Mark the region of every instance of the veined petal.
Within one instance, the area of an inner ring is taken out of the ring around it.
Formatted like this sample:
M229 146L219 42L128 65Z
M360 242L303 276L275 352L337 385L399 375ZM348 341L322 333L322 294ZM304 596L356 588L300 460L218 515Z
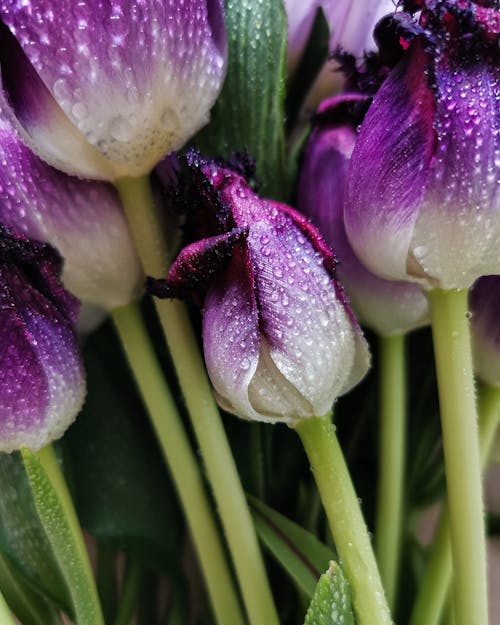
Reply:
M426 287L438 286L444 289L467 288L481 275L500 273L500 199L498 154L500 149L500 66L476 63L465 68L441 64L436 68L437 110L434 124L438 139L438 149L431 166L426 190L410 244L410 273L418 277L424 274Z
M15 0L3 0L0 5L2 19L16 37L39 76L68 119L93 148L113 165L113 178L146 174L166 154L182 146L189 137L208 121L208 113L220 90L225 71L226 46L222 0L193 0L189 2L150 0L146 2L131 2L123 0L95 0L83 3L44 3L38 6L31 2L20 4Z
M430 162L434 155L435 143L435 132L433 126L435 107L434 99L422 68L426 66L427 58L419 40L413 42L411 52L392 71L381 87L367 113L363 123L352 155L347 187L344 217L346 231L350 242L357 255L370 270L384 278L396 280L407 279L407 258L414 227L427 182Z
M333 249L338 260L336 272L348 295L352 306L360 322L383 336L405 333L428 322L428 310L427 299L418 286L410 283L384 280L371 273L357 258L346 236L343 217L346 184L350 159L357 137L354 127L358 122L355 110L345 110L346 104L360 104L361 96L351 96L347 94L329 100L322 104L315 118L315 124L303 157L297 193L298 208L313 221Z
M4 118L0 107L0 158L5 164L0 173L0 223L31 238L49 243L58 249L64 259L62 279L67 289L84 302L110 310L128 303L138 296L143 280L143 275L116 191L107 183L87 181L68 176L48 166L23 145Z
M205 300L203 314L203 342L206 366L217 396L218 401L223 408L244 418L263 420L250 401L248 388L258 366L260 337L258 313L253 290L252 276L249 270L246 250L236 247L229 265L222 278L219 278L208 292Z
M38 449L61 436L80 410L85 395L85 382L73 325L78 303L59 287L55 273L58 263L53 252L46 246L15 238L0 230L0 395L2 399L0 410L0 450L9 451L25 446Z

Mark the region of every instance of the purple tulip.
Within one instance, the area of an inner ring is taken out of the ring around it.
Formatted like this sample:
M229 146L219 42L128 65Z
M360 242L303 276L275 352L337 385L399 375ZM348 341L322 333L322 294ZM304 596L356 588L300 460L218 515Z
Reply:
M2 30L0 47L5 101L9 103L11 116L27 145L43 159L63 171L89 178L116 180L123 177L146 175L164 155L182 146L208 119L209 112L222 86L226 64L226 41L222 0L143 0L139 2L124 0L93 0L86 2L39 3L29 1L1 0L0 16L7 27Z
M387 279L417 281L425 288L461 289L469 287L478 276L500 272L500 209L498 184L500 99L498 37L499 13L465 0L460 2L427 0L418 25L405 13L383 26L386 36L394 25L392 46L386 46L392 56L399 46L402 56L378 92L364 120L352 156L345 208L346 231L356 253L373 272Z
M85 394L85 382L74 328L79 306L77 300L63 289L58 280L61 264L59 256L47 245L29 240L19 235L14 236L0 225L0 451L11 451L24 446L37 450L63 434L80 410Z
M500 387L500 327L498 322L500 307L500 276L484 276L474 283L470 293L471 329L475 374L484 382L495 387Z
M379 278L366 269L354 253L345 233L343 216L346 180L351 156L357 137L355 129L362 116L363 109L368 103L368 99L361 95L346 94L329 99L320 106L313 122L313 129L305 153L299 180L297 201L299 210L311 219L334 250L339 261L337 268L338 277L345 288L360 322L383 336L402 334L428 323L428 309L427 300L418 286L409 283L388 281Z
M330 410L335 398L357 383L367 371L369 359L366 343L353 317L346 299L334 276L334 257L315 228L294 210L284 205L258 197L239 174L211 163L197 163L198 182L207 224L216 223L219 227L205 233L211 235L184 248L172 267L167 281L151 282L152 291L160 295L185 294L205 288L203 319L203 340L206 364L219 402L223 408L244 418L270 422L294 423L301 419L325 414Z
M109 310L126 304L138 296L143 282L143 275L116 191L107 183L82 180L59 172L42 161L25 147L4 117L0 108L0 223L28 237L49 243L58 249L64 260L62 280L66 288L83 302Z

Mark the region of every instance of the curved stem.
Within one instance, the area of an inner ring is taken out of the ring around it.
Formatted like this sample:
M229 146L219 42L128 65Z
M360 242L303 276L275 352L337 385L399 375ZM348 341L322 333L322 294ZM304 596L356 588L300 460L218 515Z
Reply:
M52 446L48 446L35 453L22 449L22 456L38 514L66 583L71 597L77 625L104 625L104 621L93 574L89 560L81 529L72 500L63 475L58 463Z
M456 625L488 625L485 531L483 513L482 485L473 372L469 329L467 315L467 290L455 291L433 290L429 295L439 395L447 487L454 580L453 585Z
M270 589L264 564L251 517L220 415L192 327L185 307L181 302L172 300L155 300L156 307L184 397L222 522L240 586L248 617L252 625L278 625L279 620ZM165 242L157 240L162 226L155 209L147 179L129 179L118 180L117 185L145 273L154 277L165 277L168 266L168 254Z
M452 576L452 562L450 536L449 517L447 507L444 505L429 557L424 576L411 616L410 625L439 625L445 610L447 598L451 584ZM484 471L487 465L500 421L500 389L489 386L484 386L480 389L479 400L479 431L481 464Z
M356 615L358 625L390 625L392 622L368 532L350 476L333 426L328 417L306 419L298 423L295 428L301 439L317 483L338 553L352 592L353 605Z
M379 454L379 473L375 541L375 550L389 606L392 610L395 604L402 533L403 507L403 491L405 467L406 429L406 393L404 335L388 337L380 337L380 429Z
M130 366L154 428L165 459L168 465L186 516L204 575L213 609L219 625L242 625L244 621L220 537L215 523L199 469L174 401L166 384L137 304L113 310L112 317Z

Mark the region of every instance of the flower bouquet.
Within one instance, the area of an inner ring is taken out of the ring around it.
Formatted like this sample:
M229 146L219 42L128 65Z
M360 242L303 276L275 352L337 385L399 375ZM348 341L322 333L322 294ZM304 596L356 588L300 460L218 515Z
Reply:
M488 597L487 545L498 547L498 509L483 497L483 471L495 461L495 439L500 419L500 206L499 200L500 14L496 0L286 0L39 0L0 0L0 625L497 625L493 593ZM437 519L427 540L421 531L430 509Z

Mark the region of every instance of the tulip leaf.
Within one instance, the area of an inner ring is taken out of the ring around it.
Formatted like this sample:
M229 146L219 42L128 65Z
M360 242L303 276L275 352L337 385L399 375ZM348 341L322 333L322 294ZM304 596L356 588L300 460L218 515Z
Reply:
M74 484L77 507L82 525L102 544L124 551L145 567L171 574L178 560L178 551L182 542L180 538L181 524L177 500L148 420L121 352L120 346L114 334L111 324L107 324L88 339L84 352L88 383L88 395L83 411L65 437Z
M355 625L355 621L351 603L350 591L348 583L339 564L333 561L331 561L327 572L321 576L305 618L304 625Z
M211 114L211 122L196 141L200 148L212 155L228 157L234 151L247 151L256 162L259 190L264 195L283 200L286 196L284 120L284 100L286 73L287 21L282 0L226 0L225 16L228 44L228 72L222 92Z
M32 494L20 454L16 452L12 454L0 453L0 530L0 552L26 581L43 595L52 600L68 613L71 602L57 562L38 516Z
M0 587L7 603L11 610L24 625L60 625L61 622L55 609L50 605L24 581L21 575L17 572L15 568L5 557L0 555Z
M334 553L313 535L296 523L285 517L253 497L248 497L257 533L262 542L300 589L309 597L313 596L318 579L330 560L334 557Z

